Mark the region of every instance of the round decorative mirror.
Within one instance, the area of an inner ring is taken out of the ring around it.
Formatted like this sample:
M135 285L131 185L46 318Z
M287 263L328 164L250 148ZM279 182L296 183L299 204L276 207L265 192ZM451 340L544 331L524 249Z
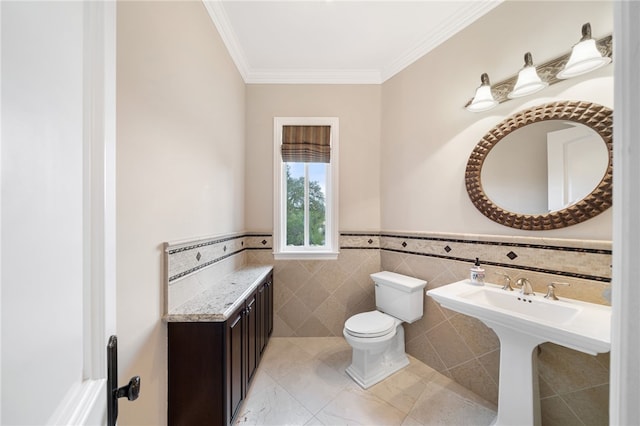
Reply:
M579 223L597 215L610 207L612 202L612 112L609 108L589 102L556 102L535 107L518 113L506 119L488 132L475 147L468 161L465 175L467 191L472 202L479 211L492 220L505 226L528 230L545 230L561 228Z

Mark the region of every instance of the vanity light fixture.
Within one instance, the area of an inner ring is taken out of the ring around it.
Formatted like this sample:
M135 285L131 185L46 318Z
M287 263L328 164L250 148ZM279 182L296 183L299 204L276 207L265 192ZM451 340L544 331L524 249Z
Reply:
M498 103L493 96L489 79L487 72L481 75L481 85L477 89L474 97L465 107L468 111L475 112L479 112L486 111L493 108L498 105Z
M581 75L599 68L611 62L611 58L603 56L596 46L596 40L591 37L591 27L589 22L582 26L582 38L572 49L571 55L563 70L557 74L557 78L564 79Z
M612 34L597 40L591 38L591 30L590 23L585 23L582 28L583 37L579 43L574 46L572 50L541 64L534 66L531 54L528 51L525 55L525 64L519 73L492 85L486 73L481 76L482 85L477 89L474 97L464 105L467 110L473 112L480 112L489 110L501 103L519 97L529 95L571 77L580 75L599 68L612 62Z
M511 99L529 95L539 91L548 86L547 82L542 81L538 74L534 65L531 53L527 52L524 56L525 63L523 68L519 71L516 83L512 91L507 96Z

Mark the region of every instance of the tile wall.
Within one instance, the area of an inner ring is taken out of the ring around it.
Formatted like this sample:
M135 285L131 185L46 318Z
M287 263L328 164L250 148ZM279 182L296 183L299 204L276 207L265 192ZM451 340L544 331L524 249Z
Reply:
M474 259L478 256L486 271L487 281L501 283L499 272L509 273L513 280L525 276L531 281L536 292L544 293L549 282L560 281L571 285L557 288L557 295L608 305L603 293L610 289L611 242L476 235L392 232L342 232L340 239L341 253L336 261L273 261L271 235L247 233L166 246L167 304L175 306L195 291L201 291L210 277L223 275L246 263L274 265L274 335L280 337L311 337L342 336L343 322L353 314L375 309L373 286L369 274L382 270L389 270L428 280L428 289L467 278ZM442 308L425 295L425 315L421 320L405 326L407 352L489 401L497 404L499 364L499 342L493 331L477 320ZM585 425L608 424L609 354L591 356L548 343L540 346L538 364L543 425Z
M429 289L467 278L474 259L479 257L486 270L487 281L502 283L502 278L497 272L507 273L515 280L521 276L530 280L536 292L545 293L547 284L553 281L567 282L570 286L557 288L558 295L601 304L609 304L602 294L610 288L611 246L609 242L564 240L435 234L382 233L381 238L381 268L421 278L427 280ZM430 298L425 296L425 314L422 319L405 327L407 352L488 400L497 404L499 365L499 342L494 332L479 321L441 307ZM592 356L549 343L541 345L537 355L543 425L597 425L608 424L609 359L608 354Z
M246 260L250 263L274 265L275 292L274 297L274 335L281 337L314 337L341 336L345 320L357 313L375 309L373 286L369 274L380 271L380 235L363 233L340 234L341 253L336 261L317 260L296 260L274 261L271 250L248 250Z
M181 305L195 295L204 291L219 278L229 274L239 269L247 263L247 251L269 247L268 253L271 253L271 235L252 233L236 233L227 235L177 242L170 242L164 243L164 312L168 313L174 308Z

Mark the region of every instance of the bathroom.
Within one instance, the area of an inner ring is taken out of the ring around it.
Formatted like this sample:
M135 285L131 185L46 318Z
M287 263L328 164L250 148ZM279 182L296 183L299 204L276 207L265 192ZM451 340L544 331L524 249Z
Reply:
M203 6L197 2L122 2L117 10L117 200L118 222L117 233L118 323L128 325L119 329L122 377L137 374L144 378L144 393L136 404L121 404L121 424L163 424L166 420L166 325L161 320L164 310L163 242L208 236L259 234L245 255L249 262L275 264L275 336L340 336L345 317L373 308L373 289L368 285L370 273L385 269L419 277L434 286L466 278L471 263L454 259L503 259L511 251L518 255L509 273L530 278L539 292L553 275L523 270L517 266L539 267L556 255L556 251L528 246L573 246L598 251L596 262L577 251L564 260L566 267L579 266L598 269L584 273L610 278L612 223L611 209L585 222L558 230L532 232L508 228L490 221L473 207L465 190L464 171L469 155L480 138L500 120L528 107L559 100L583 100L613 107L613 66L550 87L539 94L506 103L487 113L473 114L461 108L475 90L481 73L507 77L520 67L523 53L528 50L540 58L551 58L568 51L583 23L590 22L596 38L613 32L613 2L515 2L506 1L381 85L245 84ZM271 252L273 221L272 133L274 116L340 117L340 183L339 226L342 249L337 261L274 261ZM407 352L488 400L496 403L498 344L491 332L474 322L449 323L432 300L425 298L425 318L406 328ZM608 418L608 357L589 357L549 345L542 348L542 358L560 370L546 376L542 405L550 416L583 424ZM603 304L608 282L562 277L573 285L560 290L564 295ZM499 268L487 267L487 280L497 280ZM470 350L469 335L482 336ZM426 236L433 244L420 244ZM446 246L452 254L441 255ZM347 277L344 270L357 271Z

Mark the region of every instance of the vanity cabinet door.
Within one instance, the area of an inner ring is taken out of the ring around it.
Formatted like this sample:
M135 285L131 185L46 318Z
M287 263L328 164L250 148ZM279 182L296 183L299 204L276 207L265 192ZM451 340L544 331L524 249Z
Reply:
M270 274L259 287L259 294L258 292L259 300L260 316L259 323L259 341L260 357L262 354L266 348L273 326L273 296L272 275Z
M251 381L258 365L260 352L258 346L258 342L259 340L257 334L259 327L259 320L261 313L257 306L258 294L256 290L246 301L246 318L245 318L247 326L247 363L246 380L247 384Z
M185 323L171 322L168 327L168 424L173 426L210 425L222 425L225 421L225 394L224 379L226 375L224 369L224 353L221 349L225 344L225 323L189 322Z
M265 333L267 325L265 320L266 306L266 288L265 283L261 283L258 289L257 297L258 313L257 345L257 350L259 354L260 359L266 345L266 335Z
M266 348L267 342L273 331L273 304L274 294L273 273L270 273L267 278L265 285L266 289L265 293L266 295L266 299L264 315L266 326L265 333L266 339L264 344Z
M244 304L232 314L227 322L227 387L226 398L228 406L226 424L230 424L237 413L239 409L245 394L245 386L244 373L246 342L246 338L244 318L245 314L245 307Z

